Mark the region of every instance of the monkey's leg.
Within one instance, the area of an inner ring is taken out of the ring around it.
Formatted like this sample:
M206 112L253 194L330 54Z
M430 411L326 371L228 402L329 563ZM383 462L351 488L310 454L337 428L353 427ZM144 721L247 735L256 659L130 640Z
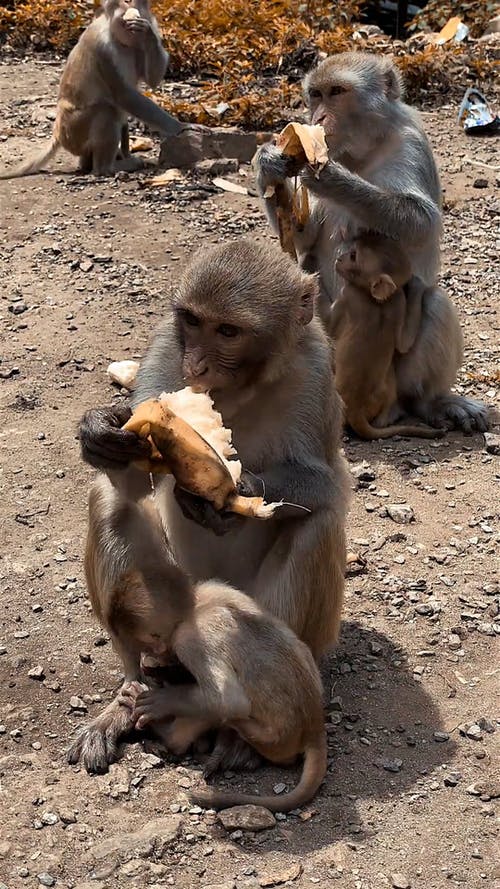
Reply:
M343 599L345 562L346 558L343 513L339 515L330 510L322 509L305 519L289 520L263 561L250 592L261 606L282 620L308 645L316 659L336 641L339 631ZM339 491L337 502L343 507L343 497L347 498L347 492Z
M80 156L79 161L78 170L80 173L87 174L91 173L92 169L92 153L85 153Z
M168 724L160 722L154 726L154 731L169 750L176 755L183 755L200 736L211 729L213 724L206 720L181 717L176 717L173 722Z
M93 160L92 173L97 176L105 176L110 175L119 170L130 172L134 171L142 167L143 163L141 159L127 156L120 160L116 160L119 146L123 136L123 125L121 121L121 117L115 109L110 106L103 106L96 111L92 119L87 143L92 147L92 154Z
M129 130L128 121L122 125L121 131L120 150L121 159L124 159L130 157L130 149Z
M115 698L104 710L101 714L81 729L68 751L67 757L70 764L76 764L81 760L89 773L102 773L106 772L110 764L116 760L118 755L118 743L120 739L134 728L135 720L132 710L120 703L120 696L129 685L140 677L140 652L127 650L113 637L113 646L121 658L125 669L125 678L120 691Z
M424 295L421 326L413 346L405 355L401 355L396 364L399 397L409 411L436 428L458 428L468 434L474 430L485 432L489 426L487 406L476 400L455 394L450 391L456 380L457 373L463 358L463 343L459 320L455 310L446 294L437 288L431 288Z

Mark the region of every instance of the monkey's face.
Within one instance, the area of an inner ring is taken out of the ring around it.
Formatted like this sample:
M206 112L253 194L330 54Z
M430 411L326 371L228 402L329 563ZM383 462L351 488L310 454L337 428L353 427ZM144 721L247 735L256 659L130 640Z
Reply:
M112 21L112 33L121 45L133 48L140 48L143 44L146 22L151 19L148 0L109 0L106 10Z
M323 125L330 154L333 160L347 154L359 161L371 154L373 144L386 132L389 110L384 77L379 61L374 57L366 57L361 53L350 53L327 59L305 77L303 84L304 98L309 110L311 123Z
M179 342L183 350L182 371L186 384L198 392L209 392L216 393L222 390L242 388L248 383L252 368L252 338L250 332L228 320L218 319L209 319L184 307L176 307L176 318Z
M357 243L353 243L350 248L339 256L335 263L336 271L346 280L359 289L370 291L372 281L380 272L380 264L376 255L369 248L365 248Z

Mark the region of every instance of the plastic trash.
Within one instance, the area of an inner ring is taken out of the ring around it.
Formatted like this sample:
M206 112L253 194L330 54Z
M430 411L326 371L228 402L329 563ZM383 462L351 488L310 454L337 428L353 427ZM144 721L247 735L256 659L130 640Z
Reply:
M500 117L493 114L488 104L486 99L480 91L474 87L470 87L466 91L459 109L458 116L458 120L467 134L478 134L496 132L500 127Z

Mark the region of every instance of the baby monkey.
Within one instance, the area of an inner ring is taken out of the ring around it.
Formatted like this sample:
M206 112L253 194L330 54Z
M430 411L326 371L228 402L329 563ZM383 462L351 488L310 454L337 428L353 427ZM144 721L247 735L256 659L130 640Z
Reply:
M299 754L304 754L303 772L298 786L286 796L261 797L212 791L192 794L198 804L215 808L254 803L275 811L289 811L311 800L324 778L328 761L320 676L309 648L282 622L263 610L257 602L238 590L215 580L192 585L170 555L159 515L151 499L134 502L121 491L119 473L116 488L104 475L99 478L90 496L90 526L86 557L87 582L95 613L109 631L118 648L128 647L152 655L165 665L177 660L195 680L190 683L145 689L137 680L124 683L119 703L128 707L137 729L150 724L171 752L182 755L200 735L213 728L231 729L265 758L276 764L291 764Z
M386 237L375 233L364 233L353 241L351 247L336 260L336 271L344 280L341 292L332 309L329 331L335 342L336 386L345 404L346 418L351 428L363 439L387 438L396 435L430 438L441 436L444 431L424 425L394 424L395 420L400 412L394 363L398 353L405 354L413 345L419 330L425 286L418 278L412 277L409 260L399 245ZM402 288L407 285L407 294Z

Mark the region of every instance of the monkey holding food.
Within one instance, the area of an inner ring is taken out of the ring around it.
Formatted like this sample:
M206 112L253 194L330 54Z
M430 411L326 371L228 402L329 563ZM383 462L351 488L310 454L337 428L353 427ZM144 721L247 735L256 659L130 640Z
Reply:
M297 788L286 796L258 797L242 794L226 794L209 791L193 795L201 805L220 808L254 802L275 811L289 811L312 798L325 776L327 757L320 676L311 652L283 622L271 616L247 595L214 579L193 585L173 559L158 512L149 497L138 502L129 499L119 474L111 472L113 483L102 473L92 488L89 501L89 532L85 560L87 585L94 612L109 633L118 651L146 652L170 663L174 657L194 678L194 682L180 686L170 685L145 690L137 681L124 682L119 698L123 726L142 728L149 723L171 752L183 754L199 735L211 728L231 729L265 758L277 764L293 762L298 755L304 753L304 770ZM211 772L220 764L210 759Z
M150 398L190 386L200 392L209 392L226 426L231 428L234 445L245 468L237 492L303 506L302 510L279 508L269 520L258 520L215 509L206 499L187 493L166 476L156 488L155 500L176 560L196 583L216 577L251 596L263 610L282 620L307 645L316 659L336 641L340 625L345 569L345 517L351 483L339 447L342 416L331 369L331 348L312 307L317 289L315 278L304 273L279 247L241 238L200 251L184 270L161 325L140 368L131 402L134 408ZM146 496L150 489L147 473L137 468L137 461L151 459L151 444L124 426L133 413L127 403L87 411L79 428L83 459L99 470L114 470L134 497ZM115 757L116 745L126 719L117 698L86 727L69 754L72 763L80 759L89 771L104 770ZM139 654L125 638L118 649L127 681L140 678ZM253 754L234 741L227 745L225 768L247 767Z
M345 404L347 421L353 430L364 439L387 438L396 435L434 438L444 434L442 430L423 425L395 424L394 420L401 412L398 402L395 362L398 353L403 355L412 348L420 326L423 299L426 289L421 279L413 278L407 295L402 287L411 279L411 268L408 258L397 242L376 233L364 233L353 240L349 249L336 259L336 270L343 280L343 285L339 296L333 305L329 321L329 332L335 344L336 386Z
M60 147L79 157L79 171L99 175L108 175L118 170L132 171L142 166L140 159L130 157L127 114L137 118L164 135L176 135L184 125L138 91L137 86L141 80L154 89L165 76L169 55L163 48L157 22L149 7L149 0L103 0L102 9L83 33L67 59L60 82L53 136L47 148L17 168L0 174L0 179L14 178L37 172L52 158Z
M309 216L292 229L293 241L289 248L305 271L318 273L320 288L317 309L326 327L343 282L335 270L334 255L345 240L368 229L380 232L405 244L413 271L428 288L414 344L398 361L395 369L399 401L408 412L431 426L483 431L488 428L488 409L483 403L451 391L464 356L460 322L449 297L434 284L439 270L441 223L441 189L434 157L417 112L403 101L403 80L397 67L388 56L356 51L336 54L320 62L303 80L304 98L313 128L323 127L328 151L327 161L318 166L289 155L287 142L260 146L255 159L258 189L264 200L269 221L275 232L280 230L280 203L293 203L294 183L289 179L300 174L300 182L308 191Z

